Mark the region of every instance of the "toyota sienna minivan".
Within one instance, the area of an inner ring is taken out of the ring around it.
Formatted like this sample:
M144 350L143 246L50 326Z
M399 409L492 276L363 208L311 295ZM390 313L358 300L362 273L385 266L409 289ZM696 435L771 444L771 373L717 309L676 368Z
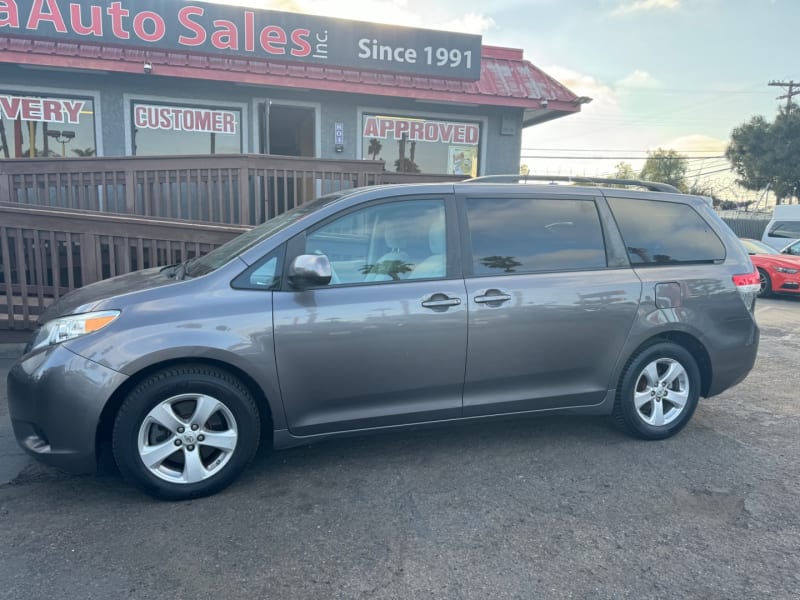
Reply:
M8 378L8 396L14 432L23 449L44 462L76 473L94 470L100 448L110 447L121 473L143 491L168 500L209 495L232 483L261 447L284 448L338 436L496 417L562 413L609 416L632 435L653 441L674 435L688 423L701 397L711 397L742 381L754 364L760 334L752 315L760 278L738 240L702 198L675 193L665 184L645 184L643 189L515 183L492 177L462 183L400 185L354 189L324 197L268 221L203 256L175 265L132 273L80 288L52 304Z

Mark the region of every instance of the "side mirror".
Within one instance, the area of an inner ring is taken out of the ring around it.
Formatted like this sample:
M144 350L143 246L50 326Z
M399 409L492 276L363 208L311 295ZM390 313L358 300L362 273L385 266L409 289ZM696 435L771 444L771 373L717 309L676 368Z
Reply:
M332 270L330 262L327 256L323 255L300 255L294 258L289 268L288 277L289 283L294 287L300 289L311 287L325 286L330 283L332 275Z

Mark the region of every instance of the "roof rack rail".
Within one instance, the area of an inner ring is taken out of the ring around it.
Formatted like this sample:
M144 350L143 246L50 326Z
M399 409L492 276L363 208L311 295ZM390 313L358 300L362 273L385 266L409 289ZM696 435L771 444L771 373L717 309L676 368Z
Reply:
M607 178L566 176L556 175L551 176L545 175L520 175L492 175L477 177L463 181L462 183L517 183L530 181L605 184L624 185L642 187L654 192L682 193L677 188L669 184L636 180Z

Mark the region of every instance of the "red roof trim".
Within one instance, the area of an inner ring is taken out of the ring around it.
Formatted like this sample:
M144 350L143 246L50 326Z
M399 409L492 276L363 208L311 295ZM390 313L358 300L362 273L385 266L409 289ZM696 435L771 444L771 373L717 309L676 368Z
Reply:
M575 94L524 59L521 50L488 46L483 46L481 77L479 81L467 81L341 68L333 68L260 60L234 59L174 52L154 52L117 47L11 38L0 35L0 62L130 73L144 76L142 66L145 60L153 65L152 76L167 76L271 86L408 98L424 101L540 109L541 100L547 99L547 111L576 112L580 110Z

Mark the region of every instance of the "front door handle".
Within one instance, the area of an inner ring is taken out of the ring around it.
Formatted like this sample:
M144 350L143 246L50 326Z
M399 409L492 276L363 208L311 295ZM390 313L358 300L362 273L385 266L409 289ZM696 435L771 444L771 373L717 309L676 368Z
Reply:
M474 303L491 304L497 303L498 304L511 300L512 296L498 289L489 289L482 294L474 297Z
M446 308L452 306L456 306L461 304L461 299L456 297L450 297L442 293L436 293L422 300L421 305L426 308L437 309Z

